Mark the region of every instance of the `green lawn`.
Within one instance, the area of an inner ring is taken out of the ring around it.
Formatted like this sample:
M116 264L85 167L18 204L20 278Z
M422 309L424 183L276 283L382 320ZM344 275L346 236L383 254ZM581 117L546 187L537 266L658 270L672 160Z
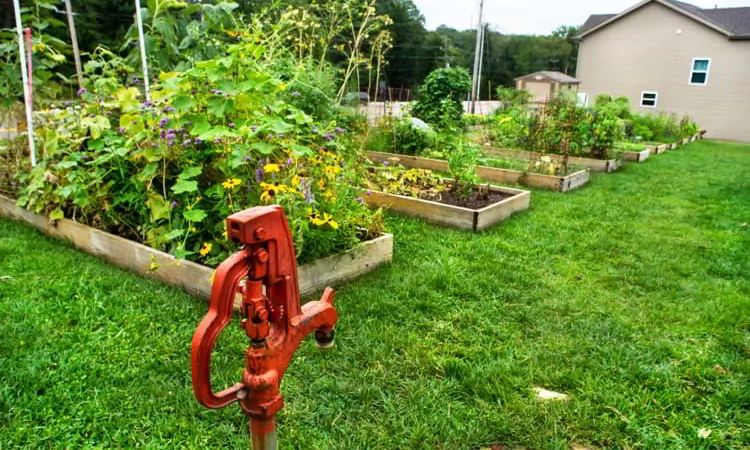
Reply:
M530 210L485 233L473 235L395 216L388 220L397 240L393 264L342 288L337 300L341 317L334 351L319 352L310 340L302 346L284 381L287 405L280 415L280 446L287 449L476 449L497 444L535 449L566 449L572 442L602 448L697 449L750 447L750 216L750 146L702 141L610 174L595 176L590 185L567 195L535 190ZM246 421L236 406L218 412L205 410L194 401L190 378L190 339L207 305L187 295L115 268L16 223L0 221L0 448L248 448ZM246 339L237 326L220 340L215 366L216 384L229 385L239 378ZM541 403L533 398L535 385L571 395L569 402ZM698 429L713 430L707 439L698 438Z

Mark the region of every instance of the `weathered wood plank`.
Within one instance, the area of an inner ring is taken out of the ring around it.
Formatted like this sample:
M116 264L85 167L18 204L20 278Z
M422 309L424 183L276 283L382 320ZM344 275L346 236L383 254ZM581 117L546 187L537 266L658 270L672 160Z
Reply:
M623 152L623 156L626 161L629 161L641 163L646 161L650 156L653 148L646 148L645 150L637 152L633 151L634 152Z
M137 273L183 289L193 295L207 299L210 297L214 269L190 261L178 260L172 255L100 230L66 219L51 222L47 218L16 206L13 200L0 195L0 215L24 222L50 236L66 240L84 252L100 257L110 263ZM392 260L393 248L393 235L387 234L339 255L335 255L298 267L301 296L308 296L330 285L354 278Z
M529 208L531 197L531 193L527 191L504 189L502 191L514 195L514 196L478 211L474 231L480 231L488 228L496 224L506 220L516 213L525 210Z

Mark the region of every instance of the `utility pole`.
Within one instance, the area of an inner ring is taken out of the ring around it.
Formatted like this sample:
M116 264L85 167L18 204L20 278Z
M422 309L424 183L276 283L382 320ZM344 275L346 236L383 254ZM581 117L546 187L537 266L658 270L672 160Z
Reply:
M478 74L480 65L480 61L482 57L481 52L483 21L483 10L484 0L480 0L479 17L477 29L476 45L475 50L475 57L473 75L471 101L470 111L473 115L475 111L475 105L477 97L478 83Z
M28 73L27 68L26 54L24 42L24 34L20 10L19 0L13 0L17 32L17 36L19 47L19 57L21 68L25 103L28 139L31 165L36 167L36 153L33 124L33 120L31 94L29 85L31 74Z
M479 70L477 76L477 100L479 101L481 98L481 82L483 65L483 61L485 40L485 35L486 25L482 23L480 38L481 41L479 57ZM480 113L481 111L481 104L480 106ZM471 112L474 113L474 111Z
M69 0L65 0L65 4L70 36L72 44L79 88L83 88L83 81L82 68L77 36L76 27L72 12L71 1Z

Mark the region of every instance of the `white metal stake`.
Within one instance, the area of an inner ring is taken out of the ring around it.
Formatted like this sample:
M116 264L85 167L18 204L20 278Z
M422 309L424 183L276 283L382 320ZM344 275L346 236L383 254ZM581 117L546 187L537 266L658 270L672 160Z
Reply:
M135 0L136 10L136 19L139 32L140 51L143 69L144 84L146 100L150 101L150 91L149 84L148 65L146 52L145 39L143 29L140 0Z
M27 65L24 41L24 35L20 10L19 0L13 0L19 48L19 57L21 68L24 93L28 136L30 159L32 167L36 166L36 152L34 136L33 121L33 116L31 98L31 93L29 87L30 74L27 73Z

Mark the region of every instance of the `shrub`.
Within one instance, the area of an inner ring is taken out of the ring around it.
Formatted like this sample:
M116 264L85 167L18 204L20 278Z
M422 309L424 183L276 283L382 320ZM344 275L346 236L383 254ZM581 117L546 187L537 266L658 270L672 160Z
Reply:
M467 70L459 68L443 68L436 70L429 74L419 91L419 96L413 110L413 115L437 127L456 127L460 125L463 114L463 107L462 102L466 94L471 89L471 80Z
M395 121L392 128L392 134L393 138L392 143L392 151L399 154L410 155L419 155L432 146L432 133L426 130L421 129L415 126L408 117L400 120Z
M499 87L496 91L498 101L501 103L500 111L504 111L510 108L517 107L526 107L534 95L525 90L518 90L513 88Z

